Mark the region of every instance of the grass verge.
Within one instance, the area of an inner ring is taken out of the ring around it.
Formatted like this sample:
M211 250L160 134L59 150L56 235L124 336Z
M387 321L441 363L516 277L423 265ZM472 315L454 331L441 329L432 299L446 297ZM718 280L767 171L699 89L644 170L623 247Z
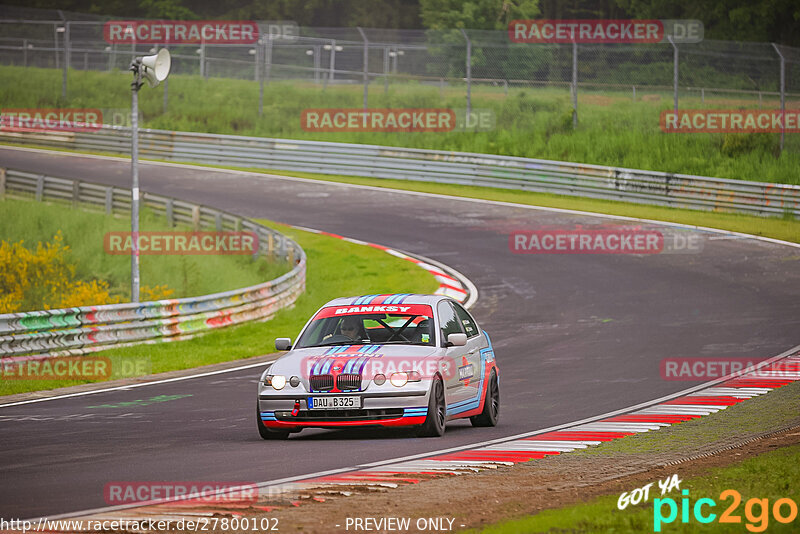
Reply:
M752 436L761 436L800 423L797 407L800 403L800 383L796 382L703 418L616 440L569 454L569 459L574 462L600 460L622 466L628 464L632 458L648 458L652 464L713 452ZM687 477L681 484L681 490L688 489L692 507L700 498L710 498L718 502L715 509L704 508L703 513L714 512L718 517L731 503L730 497L721 500L720 492L732 488L741 494L742 503L734 514L742 517L741 524L721 525L717 520L705 525L697 521L690 510L688 522L683 525L680 514L672 524L662 526L662 532L744 532L748 522L754 529L748 527L746 531L757 532L758 527L766 525L769 532L796 532L800 526L800 516L788 524L781 524L771 517L760 522L761 507L753 508L754 519L748 520L743 511L750 498L769 499L769 513L776 499L789 498L800 506L800 444L757 455L731 465L710 470L701 476ZM658 487L654 484L648 501L619 510L616 505L621 493L605 495L581 504L547 510L519 519L495 524L479 531L486 534L549 532L653 532L654 498L661 496ZM663 497L673 497L680 508L681 495L676 491ZM788 516L788 504L781 513ZM668 505L664 505L663 513L668 515ZM677 464L675 472L683 465Z
M298 230L259 219L262 224L270 226L296 240L307 253L308 259L306 290L291 309L282 310L271 320L212 331L200 337L176 343L152 344L110 349L97 354L111 357L113 369L115 362L123 359L144 361L150 372L155 373L184 369L274 352L273 342L275 337L295 337L307 320L322 304L334 298L352 295L401 292L416 293L431 293L439 286L432 275L412 263L392 256L372 247L354 244L334 238ZM4 395L76 385L87 381L60 381L0 380L0 395Z
M326 88L309 82L272 81L265 86L263 114L258 114L259 84L250 80L179 75L170 75L168 112L164 114L162 89L143 91L139 95L144 127L199 132L413 147L530 157L728 178L800 184L800 136L788 134L783 155L778 155L778 134L665 134L659 129L660 113L673 107L669 92L641 90L635 102L627 91L594 91L582 88L578 95L579 125L573 129L571 101L568 90L549 88L511 88L506 95L503 89L476 84L472 91L472 109L491 111L497 120L492 131L471 131L398 133L305 131L299 122L302 110L314 108L361 108L363 94L361 85L331 85ZM0 77L14 82L0 86L0 100L9 108L96 108L129 110L129 72L69 71L67 99L60 97L62 71L54 69L1 66ZM371 108L444 108L459 110L466 107L464 86L439 87L412 82L393 82L387 92L379 81L371 85L368 97ZM682 97L681 109L759 107L758 98L738 97L734 99ZM776 99L763 103L766 108L778 108Z

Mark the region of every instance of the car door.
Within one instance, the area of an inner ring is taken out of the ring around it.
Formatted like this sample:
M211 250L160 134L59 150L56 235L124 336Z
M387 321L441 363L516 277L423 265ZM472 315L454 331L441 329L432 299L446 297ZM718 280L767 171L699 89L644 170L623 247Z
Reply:
M474 318L458 303L451 302L463 330L467 336L466 350L466 355L459 369L459 378L465 389L465 395L468 400L480 402L484 376L484 364L480 351L488 346ZM477 406L472 406L471 409Z
M440 346L445 347L444 363L447 367L443 370L446 392L446 398L448 406L448 415L455 415L459 411L460 405L467 401L467 390L464 386L464 381L459 377L460 368L466 364L469 350L468 346L456 346L446 347L448 335L454 333L465 333L461 322L449 301L440 301L437 306L437 313L440 332Z

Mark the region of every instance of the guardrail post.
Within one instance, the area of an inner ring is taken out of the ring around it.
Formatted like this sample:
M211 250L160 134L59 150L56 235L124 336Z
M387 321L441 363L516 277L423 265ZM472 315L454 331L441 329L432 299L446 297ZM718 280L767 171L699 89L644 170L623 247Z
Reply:
M267 252L270 257L274 256L273 255L274 247L274 237L272 233L270 232L268 236L267 243Z
M23 66L26 67L28 66L28 43L27 39L23 39Z
M241 228L242 220L238 217L234 219L234 231L237 232L241 231Z
M200 207L195 204L192 208L192 223L194 231L200 231Z
M105 187L105 210L106 214L111 215L113 212L113 187Z
M4 168L0 168L0 200L4 200L5 198L6 186L6 169Z
M217 212L215 216L215 224L216 230L217 232L221 232L223 228L222 219L222 214L218 212Z
M80 194L80 181L77 180L73 181L72 194L72 208L74 209L78 207L78 202Z
M165 207L165 212L169 228L173 228L175 226L174 211L174 202L171 198L166 201Z
M40 174L37 178L36 186L35 201L42 201L43 197L44 184L45 176Z

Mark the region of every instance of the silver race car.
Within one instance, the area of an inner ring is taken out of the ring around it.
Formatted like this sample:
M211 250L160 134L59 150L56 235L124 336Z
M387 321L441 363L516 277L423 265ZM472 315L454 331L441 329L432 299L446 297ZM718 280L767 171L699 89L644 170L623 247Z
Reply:
M447 297L434 295L392 294L334 299L323 306L303 328L296 343L287 338L276 338L275 349L289 351L269 366L260 377L258 388L257 419L259 433L263 439L286 439L288 435L307 427L338 428L370 426L387 427L416 427L421 436L442 436L447 420L469 417L474 426L496 426L499 407L499 373L489 336L480 329L474 318L457 302Z

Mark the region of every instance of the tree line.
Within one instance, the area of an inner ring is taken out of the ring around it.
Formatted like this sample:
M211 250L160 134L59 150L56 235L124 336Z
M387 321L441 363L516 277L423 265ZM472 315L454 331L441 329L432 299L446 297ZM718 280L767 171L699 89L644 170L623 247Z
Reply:
M800 3L796 0L603 0L104 0L0 0L1 4L120 17L180 19L215 19L292 20L303 26L334 27L362 27L408 29L506 29L510 20L530 18L557 19L637 18L642 19L697 19L704 22L706 39L773 42L800 47Z

